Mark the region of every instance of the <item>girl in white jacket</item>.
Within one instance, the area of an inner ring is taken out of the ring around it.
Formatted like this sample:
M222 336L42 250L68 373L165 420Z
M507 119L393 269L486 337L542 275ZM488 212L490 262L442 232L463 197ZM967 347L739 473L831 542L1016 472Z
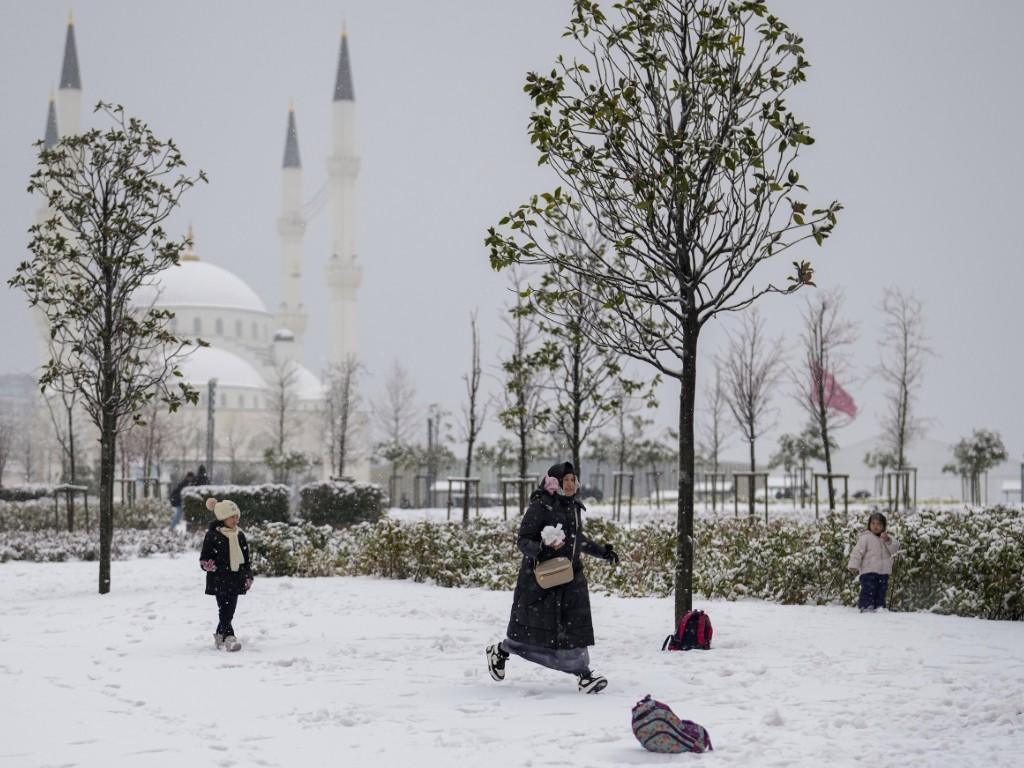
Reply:
M858 605L861 612L884 608L889 578L892 572L892 560L898 549L898 542L886 532L887 522L885 516L877 511L869 516L868 530L862 532L850 556L848 567L853 573L859 573L861 588Z

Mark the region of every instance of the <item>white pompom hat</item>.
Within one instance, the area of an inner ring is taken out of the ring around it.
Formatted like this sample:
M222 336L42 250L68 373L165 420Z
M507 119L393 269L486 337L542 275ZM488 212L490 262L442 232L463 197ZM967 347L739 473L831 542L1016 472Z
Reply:
M236 503L230 500L218 501L215 497L211 497L206 500L206 507L213 512L218 521L223 521L231 517L236 516L240 517L240 510Z

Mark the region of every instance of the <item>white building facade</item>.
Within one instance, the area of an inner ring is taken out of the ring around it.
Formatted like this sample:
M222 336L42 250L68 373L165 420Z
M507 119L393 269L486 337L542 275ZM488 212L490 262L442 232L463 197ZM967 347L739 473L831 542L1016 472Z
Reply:
M230 481L226 467L240 462L259 463L265 449L278 443L277 417L283 399L288 416L286 452L299 451L316 460L315 472L323 478L333 474L326 420L326 390L318 375L304 366L307 316L303 298L303 240L307 224L303 214L303 179L295 112L289 108L281 176L281 210L276 223L280 239L280 301L275 313L242 278L206 259L194 245L182 255L181 264L164 271L156 282L139 290L132 299L141 308L156 307L173 311L172 330L181 337L198 337L209 343L181 360L179 367L186 381L202 393L200 406L164 417L169 432L196 434L196 438L169 439L164 464L194 463L196 455L206 458L207 386L215 379L214 481ZM347 34L342 31L333 104L333 152L327 160L330 194L327 218L332 236L324 273L329 295L326 317L315 320L328 323L328 348L315 356L337 365L356 354L356 301L362 277L355 255L354 194L359 162L354 153L355 108ZM80 130L82 91L73 21L69 18L59 90L48 106L45 141L47 147ZM355 448L346 464L346 475L368 480L368 460L358 434L347 443ZM47 358L45 318L38 312L40 363ZM47 219L49 212L44 205L36 213L37 222ZM176 442L194 449L175 448Z

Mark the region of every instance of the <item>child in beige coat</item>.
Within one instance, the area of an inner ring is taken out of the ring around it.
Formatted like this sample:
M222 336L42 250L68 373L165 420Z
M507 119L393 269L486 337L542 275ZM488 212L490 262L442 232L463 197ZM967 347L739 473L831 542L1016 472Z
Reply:
M886 532L887 522L885 516L881 513L877 512L870 515L867 530L861 533L851 553L848 565L849 570L859 574L861 587L858 606L861 612L884 608L889 578L892 572L892 561L899 548L898 542Z

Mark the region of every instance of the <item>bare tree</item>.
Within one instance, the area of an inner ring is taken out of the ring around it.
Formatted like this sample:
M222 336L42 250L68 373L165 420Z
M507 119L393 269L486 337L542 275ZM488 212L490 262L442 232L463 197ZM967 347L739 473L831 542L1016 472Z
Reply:
M264 451L264 462L272 472L275 482L288 484L295 473L300 473L310 465L310 458L300 451L292 448L293 440L302 428L298 414L298 400L297 389L299 374L298 366L288 358L275 363L269 395L269 421L268 428L271 444Z
M820 294L814 301L808 301L804 310L802 335L803 359L794 372L798 401L810 417L811 424L821 444L826 473L833 474L832 452L835 447L835 432L851 423L857 412L853 398L839 385L840 380L847 379L850 371L849 349L857 339L856 324L842 319L843 295L839 290ZM835 510L835 489L832 478L828 478L829 510Z
M230 419L221 431L228 457L229 482L234 483L238 482L239 467L241 458L250 448L252 437L242 421L238 419Z
M352 454L354 441L358 432L359 423L358 414L362 401L359 389L359 379L364 370L363 366L354 355L350 355L342 362L329 367L326 376L327 388L326 406L328 425L329 454L333 473L339 478L344 476L348 458Z
M470 314L471 342L471 364L469 372L463 376L466 387L466 401L462 407L462 437L466 445L466 455L464 477L468 479L471 475L474 452L474 446L486 420L487 403L479 404L479 393L482 371L480 360L480 341L476 309ZM468 525L470 501L469 484L466 480L463 489L463 525Z
M743 437L748 443L750 472L756 472L756 440L773 426L774 411L770 406L772 397L785 371L781 340L771 340L765 335L764 320L755 307L742 317L742 324L738 333L730 336L726 358L721 362L725 378L725 399ZM749 489L749 515L753 518L755 503L754 482L751 478Z
M761 2L720 2L716 0L621 0L613 5L580 0L574 3L565 36L575 41L576 53L559 57L551 70L528 73L526 89L534 104L529 137L559 185L509 212L487 236L492 267L534 263L557 268L563 280L554 290L581 290L586 275L602 313L585 330L595 342L646 363L679 385L679 472L674 609L677 621L692 605L693 573L694 421L699 333L707 323L725 313L746 308L768 293L791 293L812 282L812 266L797 260L787 283L755 282L757 269L810 238L820 244L832 233L841 206L837 201L819 209L808 204L796 163L802 148L814 142L809 129L789 110L787 92L806 80L807 61L802 39ZM581 210L611 247L576 258L549 241L552 230L583 242L585 235L574 226L574 213Z
M906 447L923 432L924 420L915 414L915 400L919 393L926 359L934 354L928 344L924 329L924 320L921 302L912 295L905 293L896 287L889 287L884 293L882 307L884 322L879 371L886 386L886 413L882 420L882 425L885 444L896 461L896 469L903 469L907 464Z
M0 488L3 484L3 476L15 444L15 437L17 430L16 420L13 414L6 405L0 404Z
M499 403L499 422L513 434L518 448L518 478L527 477L531 440L537 439L533 433L546 425L551 413L543 401L543 377L546 373L544 353L537 344L539 331L536 317L523 297L523 283L518 271L512 270L511 285L516 297L514 304L506 307L507 313L503 320L510 333L510 349L501 364L504 375L504 385ZM521 482L519 488L519 503L522 510L526 505L526 491Z
M718 473L721 455L726 445L730 431L726 420L726 416L729 409L725 386L722 380L721 363L716 362L714 383L708 391L704 410L705 416L702 428L702 439L700 443L700 452L710 465L712 472Z
M396 359L385 384L381 398L374 402L372 407L375 424L383 439L378 442L375 451L378 456L389 462L391 469L390 493L393 497L397 492L397 480L398 468L410 452L412 439L416 432L419 409L415 402L416 393L414 383L408 373ZM395 504L397 500L392 498L390 503Z
M595 287L587 284L580 290L558 290L563 278L553 268L542 279L541 290L531 294L532 299L524 308L539 317L537 326L542 338L538 361L548 372L545 387L550 409L548 428L567 448L578 478L582 473L582 446L588 439L612 421L621 395L634 396L651 408L657 407L655 391L661 380L658 374L644 382L626 377L623 364L624 356L614 347L597 345L583 327L602 315L601 306L593 298ZM588 251L598 251L604 248L592 223L579 218L575 225L586 238L585 244L556 232L551 237L561 251L573 254L573 258L581 260Z

